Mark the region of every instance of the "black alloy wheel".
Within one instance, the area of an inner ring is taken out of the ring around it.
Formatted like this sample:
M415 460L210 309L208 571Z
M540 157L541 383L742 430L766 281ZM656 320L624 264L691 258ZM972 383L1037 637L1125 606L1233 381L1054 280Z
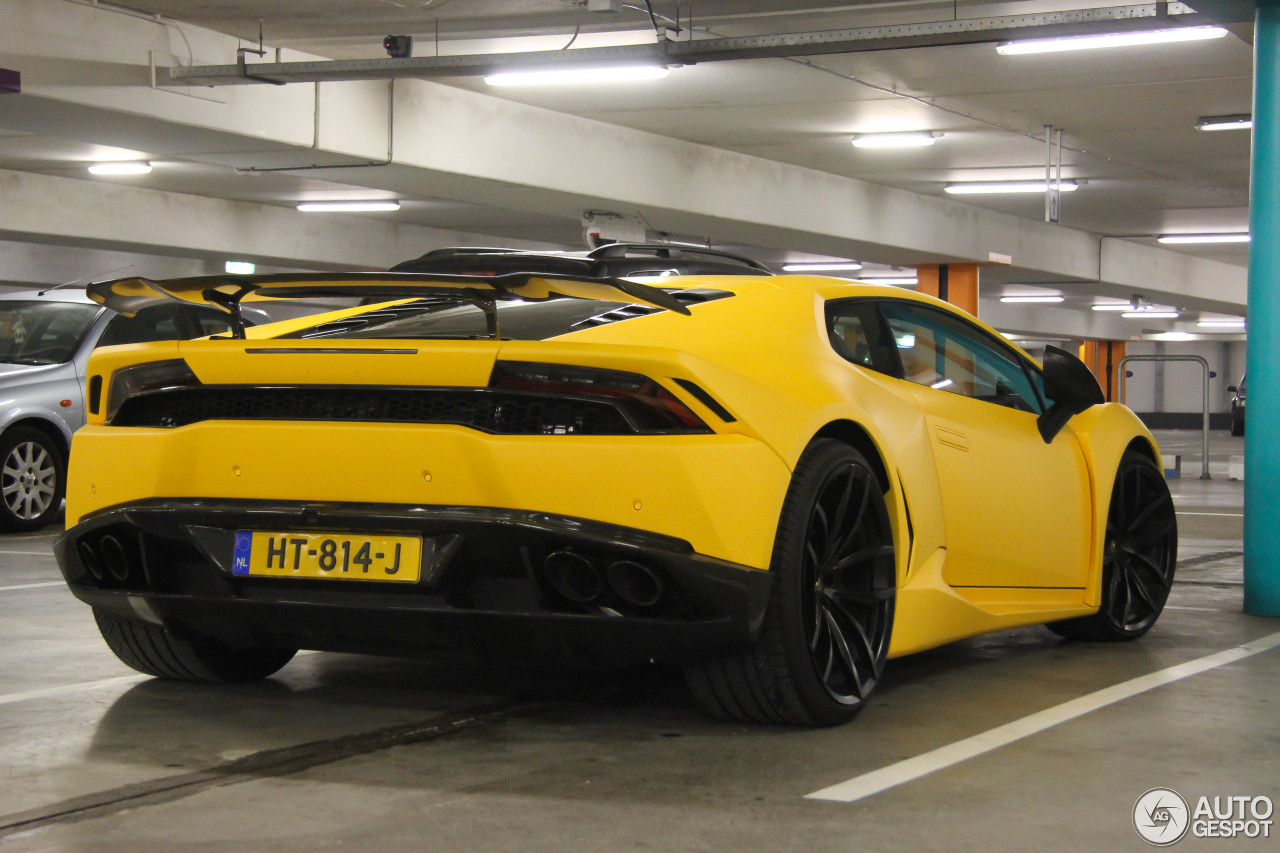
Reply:
M713 662L688 665L686 676L698 700L714 714L740 720L808 725L835 725L848 721L860 710L881 679L890 640L896 591L896 563L892 528L882 487L866 458L845 443L824 439L812 443L798 464L782 510L770 570L775 575L771 598L758 639L749 651Z
M1099 611L1095 615L1049 624L1050 629L1066 638L1099 641L1129 640L1142 636L1154 625L1163 609L1172 585L1176 566L1177 532L1175 507L1161 468L1148 457L1131 450L1125 453L1119 465L1109 507L1102 560L1102 594Z

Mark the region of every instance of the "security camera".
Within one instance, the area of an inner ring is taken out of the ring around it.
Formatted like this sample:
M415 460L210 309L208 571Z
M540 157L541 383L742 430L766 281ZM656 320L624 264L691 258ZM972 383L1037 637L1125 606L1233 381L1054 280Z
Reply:
M618 243L645 242L647 238L647 230L644 224L615 213L588 210L582 212L583 239L588 248L595 249L607 244Z
M388 54L392 58L407 58L411 56L412 52L412 36L408 35L389 35L384 38L383 45Z

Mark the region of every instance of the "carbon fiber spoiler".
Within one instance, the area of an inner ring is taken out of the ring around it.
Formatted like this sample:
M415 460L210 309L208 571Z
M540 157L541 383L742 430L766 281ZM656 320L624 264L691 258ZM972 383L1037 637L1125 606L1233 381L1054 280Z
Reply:
M540 301L560 297L643 304L689 316L690 310L665 290L619 278L592 278L543 273L515 273L491 276L400 273L305 273L243 276L207 276L162 280L134 277L90 284L85 288L92 299L121 314L132 316L145 307L170 301L218 307L232 316L233 338L245 338L240 303L276 299L338 297L398 299L427 298L475 305L485 311L492 335L497 336L495 302L506 300Z

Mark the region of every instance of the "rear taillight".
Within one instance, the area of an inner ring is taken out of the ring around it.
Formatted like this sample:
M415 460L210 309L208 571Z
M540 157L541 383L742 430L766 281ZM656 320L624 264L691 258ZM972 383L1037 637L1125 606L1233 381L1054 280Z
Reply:
M202 384L183 359L171 359L162 361L144 363L117 370L111 378L107 396L106 420L111 420L125 400L136 395L193 386Z
M712 432L705 423L676 397L654 380L641 374L603 369L545 363L497 361L488 387L521 391L551 396L612 402L638 431L644 433L693 433Z

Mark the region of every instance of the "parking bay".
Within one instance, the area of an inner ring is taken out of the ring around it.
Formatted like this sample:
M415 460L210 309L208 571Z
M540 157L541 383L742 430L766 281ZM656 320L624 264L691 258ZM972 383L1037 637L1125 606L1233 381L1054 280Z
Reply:
M1040 627L1003 632L891 662L881 691L852 725L807 731L710 720L695 707L676 670L663 667L607 674L325 654L301 655L272 680L246 685L208 687L146 679L119 664L98 637L90 612L63 588L49 547L57 531L0 537L0 768L0 841L5 851L131 849L153 843L174 851L234 846L251 850L370 849L488 850L883 849L1108 849L1139 843L1129 817L1134 801L1150 787L1168 786L1186 795L1278 795L1274 762L1280 650L1263 651L1097 708L847 803L805 796L888 769L1111 687L1272 636L1280 622L1240 613L1242 484L1215 472L1215 479L1171 481L1179 512L1181 564L1169 607L1152 633L1134 644L1065 643ZM1261 849L1274 841L1235 839L1236 847ZM1220 470L1219 447L1234 448L1215 433L1214 471Z

